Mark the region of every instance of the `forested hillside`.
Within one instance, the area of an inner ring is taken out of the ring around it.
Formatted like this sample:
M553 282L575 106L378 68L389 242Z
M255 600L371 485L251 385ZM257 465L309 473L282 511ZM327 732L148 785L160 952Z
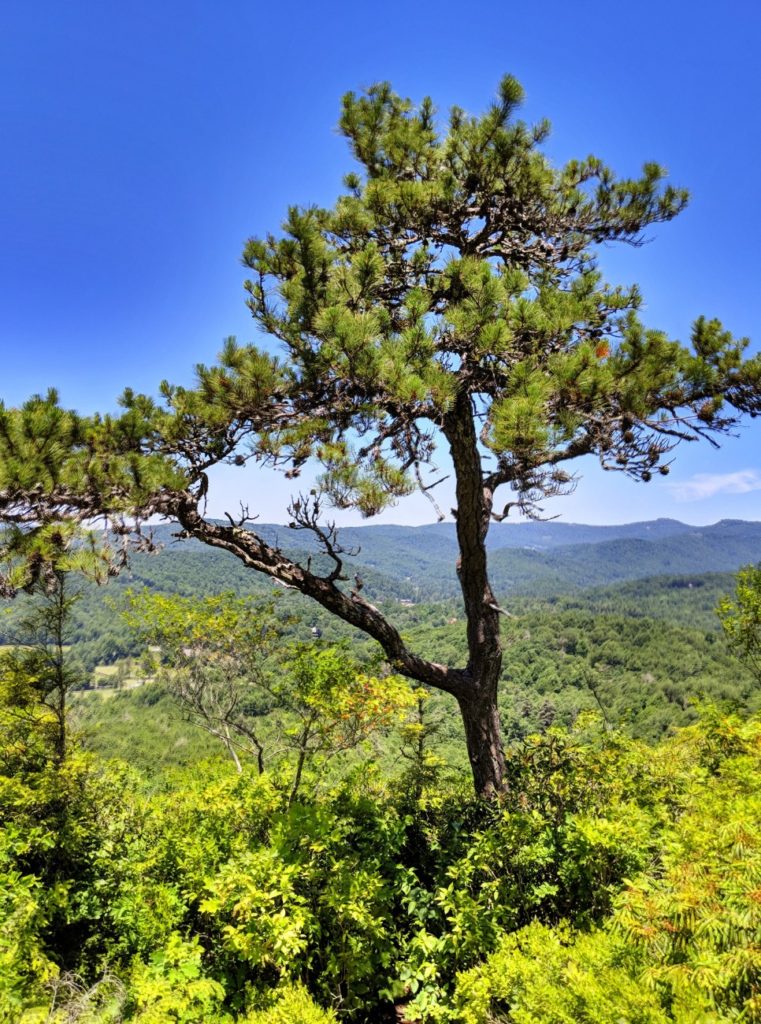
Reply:
M704 528L690 527L670 519L611 527L593 527L571 524L547 523L495 524L488 534L493 587L502 597L536 592L549 595L646 576L730 572L756 559L761 548L761 523L726 520ZM459 596L456 573L457 545L452 523L418 527L354 527L341 530L341 543L358 553L351 563L373 589L375 596L409 596L410 591L423 601ZM264 526L257 531L296 557L305 551L315 555L319 548L302 532L295 534L286 527Z
M708 572L726 539L723 563L736 567L751 556L759 530L759 524L723 523L700 531L669 521L610 528L526 524L496 532L499 539L527 532L547 540L588 535L597 540L569 546L559 543L542 553L504 545L496 553L514 573L514 562L521 564L526 581L504 600L513 617L503 619L505 650L500 701L507 736L511 741L555 725L571 726L581 711L598 710L611 726L639 738L655 740L674 727L694 721L696 702L711 700L747 712L759 708L759 692L748 672L727 649L715 610L721 597L734 591L733 575ZM190 541L176 542L169 526L157 529L158 554L134 556L128 571L101 587L83 583L81 600L73 606L70 638L86 684L104 688L147 677L139 659L146 647L125 618L126 595L143 589L195 599L222 592L265 595L270 586L231 557ZM425 584L437 564L444 573L441 549L449 531L440 528L368 528L350 531L366 592L388 609L420 654L454 666L465 658L464 625L460 604L454 597L436 601L440 587ZM74 710L85 742L104 756L127 756L145 767L188 763L216 749L199 727L182 719L168 696L148 689L125 692L108 701L85 699ZM279 612L288 641L309 642L316 626L327 644L345 639L370 656L372 643L292 592L280 591ZM456 713L448 698L436 695L430 705L451 761L460 758ZM609 580L623 566L642 578L586 589L574 583L579 578ZM24 598L7 608L4 639L13 640L13 620L21 613ZM421 569L415 585L408 579L413 550ZM688 575L668 575L676 559ZM284 542L294 534L281 526L276 535ZM389 552L395 542L405 556L392 559ZM547 574L532 578L528 572L539 565ZM608 540L609 528L623 536ZM633 544L639 555L629 561ZM662 574L647 575L655 566Z
M560 611L585 610L593 613L602 629L601 616L649 618L711 633L719 629L714 610L720 597L733 589L732 571L757 560L761 547L761 523L724 522L699 530L668 520L617 527L588 527L550 523L503 526L495 531L494 571L495 589L508 610L517 615L531 608L546 618ZM142 647L123 619L125 591L145 589L191 597L230 591L240 594L264 594L271 588L265 579L243 568L235 558L192 541L175 540L176 527L157 527L158 553L134 555L127 570L103 587L81 582L82 598L73 610L71 637L86 673L129 656L139 656ZM358 550L354 568L370 598L388 608L401 623L435 625L461 616L456 595L455 550L450 528L367 527L341 531L344 544ZM315 623L332 638L353 634L305 599L288 595L287 607L299 616L301 635ZM441 660L456 640L461 625L424 641L427 652ZM24 604L21 596L16 604L6 602L6 612L0 616L0 643L14 643L14 619ZM729 685L726 665L713 663L712 647L704 664L719 686ZM267 527L282 545L295 538L287 527ZM547 551L515 546L516 540L544 541ZM682 689L678 671L671 684ZM303 534L295 536L305 554ZM653 643L660 629L652 624ZM606 627L612 632L618 628L613 621ZM688 685L690 694L703 691ZM578 537L594 538L580 544Z

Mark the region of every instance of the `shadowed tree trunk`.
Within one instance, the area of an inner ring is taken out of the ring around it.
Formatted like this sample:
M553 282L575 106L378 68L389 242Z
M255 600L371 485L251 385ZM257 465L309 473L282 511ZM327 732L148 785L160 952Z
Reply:
M505 757L502 746L500 718L497 703L497 686L495 681L493 685L484 686L476 697L463 697L458 702L463 722L467 747L476 793L481 796L490 797L504 791Z
M456 476L456 509L452 510L456 520L458 545L460 554L457 566L467 623L468 664L462 675L465 685L458 699L476 791L481 796L491 796L503 789L505 764L497 699L498 686L502 663L499 611L488 577L485 542L491 518L492 505L491 492L484 486L471 399L467 393L461 392L444 422L444 434L448 442Z

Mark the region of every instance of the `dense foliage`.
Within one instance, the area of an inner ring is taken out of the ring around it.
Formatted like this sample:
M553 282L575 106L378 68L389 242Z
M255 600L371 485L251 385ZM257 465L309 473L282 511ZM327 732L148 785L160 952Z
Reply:
M718 611L725 634L732 648L750 667L757 680L761 678L761 563L744 567L738 575L735 599L724 597L719 606Z
M761 865L759 787L761 723L705 713L700 721L654 749L599 730L597 741L554 729L525 741L513 751L508 798L499 806L475 802L463 785L440 775L420 782L415 766L393 776L365 764L361 772L290 803L288 775L240 773L222 759L165 776L157 788L132 768L75 753L62 765L53 756L49 713L4 675L0 797L0 1010L7 1021L31 1022L302 1022L382 1020L383 1007L405 1003L408 1020L462 1022L753 1021L761 1018L758 991Z
M759 692L727 660L723 692L706 666L728 658L719 633L574 610L531 609L506 625L509 672L506 711L524 699L522 717L508 718L512 738L506 795L494 804L472 798L455 717L439 698L369 674L370 651L330 641L286 636L299 622L272 612L272 601L227 595L192 600L144 591L132 595L130 616L162 665L163 680L115 696L79 695L73 710L96 754L86 754L68 730L61 748L59 709L35 668L35 648L13 648L0 655L0 1015L11 1024L235 1024L361 1024L402 1019L429 1024L619 1024L620 1020L653 1024L761 1020L761 915L758 894L761 889L761 721L704 708L696 722L651 747L613 728L615 722L653 738L673 724L668 705L695 719L696 710L670 694L663 676L696 673L706 689L749 709ZM233 696L228 724L255 730L263 745L226 758L216 718L206 733L181 718L177 704L190 682L211 714ZM463 644L447 607L408 609L419 647ZM58 609L55 587L34 597L17 623L32 622L43 638ZM727 627L755 606L754 573L746 569L723 613ZM752 651L755 634L745 629L733 642ZM62 626L78 605L65 605Z

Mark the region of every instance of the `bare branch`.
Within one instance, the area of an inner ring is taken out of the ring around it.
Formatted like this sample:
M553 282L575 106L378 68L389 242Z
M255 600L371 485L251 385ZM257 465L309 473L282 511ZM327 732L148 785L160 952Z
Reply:
M438 522L442 522L446 518L440 507L430 492L435 487L450 478L448 474L429 484L425 484L423 480L419 461L414 461L414 471L419 490L430 502L437 516Z
M230 513L226 512L224 513L231 526L238 528L242 528L248 523L256 521L259 517L259 514L251 516L249 506L240 501L240 516L236 519L233 518Z
M334 569L324 578L329 582L344 581L348 578L343 573L343 559L339 556L343 554L353 557L359 553L359 549L346 549L339 543L337 529L334 522L320 524L320 519L322 512L321 494L316 491L306 496L301 494L291 502L288 512L291 517L290 528L297 530L307 530L315 535L323 551L334 562Z

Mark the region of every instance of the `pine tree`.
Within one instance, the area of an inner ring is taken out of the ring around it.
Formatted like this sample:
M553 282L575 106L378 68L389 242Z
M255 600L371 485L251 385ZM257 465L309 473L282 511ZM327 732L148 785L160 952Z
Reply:
M67 757L68 737L68 700L70 692L84 682L84 671L70 650L72 631L72 613L80 597L81 574L94 566L97 560L85 536L71 522L25 532L15 527L6 528L0 538L0 564L4 566L5 591L23 589L28 599L21 609L5 607L6 614L15 612L5 636L10 641L0 655L0 679L27 732L42 711L53 756L60 767Z
M639 247L648 226L674 218L686 205L687 193L666 183L663 168L648 162L639 178L620 179L595 156L554 168L541 150L549 125L529 126L516 117L523 90L507 76L491 109L477 118L455 107L442 125L429 98L416 107L383 84L344 98L340 126L357 164L334 208L291 208L280 234L249 240L244 253L249 308L262 332L281 341L287 359L229 340L216 365L199 367L195 388L162 385L160 402L127 391L119 417L81 418L60 408L54 393L0 415L0 514L9 522L32 524L106 514L126 536L133 518L161 514L177 519L187 535L231 552L251 568L297 589L380 643L395 671L455 696L461 710L476 790L485 796L502 790L505 766L496 700L502 660L499 608L489 582L485 541L489 525L513 510L539 516L543 500L574 487L568 464L582 455L596 455L604 467L643 481L668 470L667 454L682 440L715 439L730 430L740 414L761 410L761 359L742 357L748 340L734 338L715 320L697 319L689 348L641 323L639 290L606 284L597 264L597 246L616 241ZM435 497L434 453L441 445L451 459L455 480L459 576L467 621L468 662L457 669L425 660L411 651L391 621L363 597L359 578L352 587L337 532L324 519L325 508L354 508L369 518L417 488ZM291 526L317 535L332 568L321 573L295 562L256 534L246 511L224 526L204 516L209 469L220 462L269 464L295 479L310 458L322 464L318 486L292 500Z

